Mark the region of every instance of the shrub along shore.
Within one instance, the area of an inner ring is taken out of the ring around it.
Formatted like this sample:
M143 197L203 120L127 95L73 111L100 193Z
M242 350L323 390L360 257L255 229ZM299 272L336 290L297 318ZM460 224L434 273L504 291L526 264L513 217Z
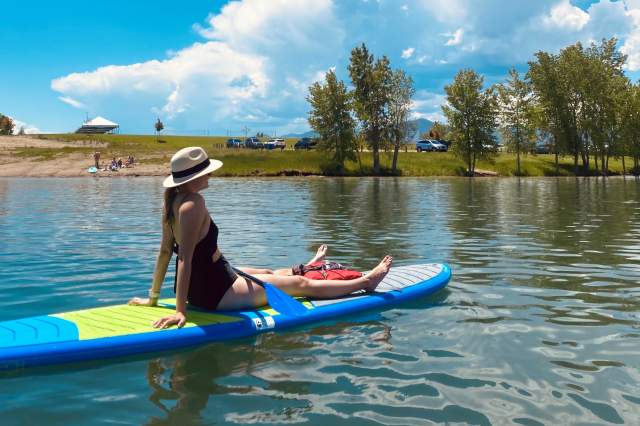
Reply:
M136 166L119 175L163 175L167 174L170 157L179 149L188 146L201 146L207 150L210 156L224 161L224 167L215 173L219 176L300 176L308 175L331 176L336 174L336 170L330 159L330 153L313 150L296 151L292 148L297 139L286 139L287 147L284 151L274 150L229 149L225 147L226 137L169 136L137 135L96 135L56 134L35 136L38 146L13 146L2 158L1 168L15 163L28 162L36 171L39 164L60 164L73 173L58 174L52 173L20 173L0 175L67 176L86 176L88 167L94 165L93 153L98 150L101 154L101 164L109 163L112 157L126 159L130 154L136 158ZM466 163L449 152L428 152L416 153L414 145L400 151L398 161L398 176L465 176ZM557 174L553 155L529 155L522 157L522 176L573 176L573 157L560 157L560 166ZM480 161L476 170L478 175L491 176L512 176L516 175L515 154L499 153L493 161ZM371 152L362 152L358 154L359 160L346 162L344 176L373 176ZM383 175L389 175L393 152L383 152L380 157ZM613 174L622 174L621 159L612 159L609 167ZM47 147L48 143L61 143L67 146ZM99 175L118 175L117 173L99 173Z

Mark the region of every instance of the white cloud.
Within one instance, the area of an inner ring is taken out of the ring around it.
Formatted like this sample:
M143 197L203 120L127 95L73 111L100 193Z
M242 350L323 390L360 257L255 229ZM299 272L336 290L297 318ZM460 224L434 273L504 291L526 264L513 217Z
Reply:
M114 119L125 110L132 111L138 122L143 117L159 114L174 128L199 129L211 126L238 126L245 121L263 122L270 126L288 121L291 107L297 110L292 113L299 115L306 106L305 96L310 84L325 76L323 71L335 62L336 44L340 44L343 36L341 26L334 24L333 6L330 0L316 0L304 2L292 0L246 0L229 2L219 14L210 16L207 20L209 27L197 27L198 32L208 40L171 53L168 58L127 65L107 65L92 71L74 73L52 80L51 88L62 94L61 98L85 103L96 113L111 115ZM120 116L120 120L126 130L126 120L134 118Z
M20 129L24 129L24 133L27 134L39 134L43 133L39 128L33 125L19 120L12 117L10 117L13 121L15 126L13 130L13 134L16 135L20 132Z
M447 46L454 46L458 45L462 42L462 38L464 34L464 30L463 28L459 28L453 33L448 33L444 35L451 38L444 44Z
M543 22L550 28L567 29L573 31L579 31L590 21L590 15L578 7L572 5L569 0L562 0L552 8L549 14L543 18Z
M51 86L56 91L77 97L93 98L102 96L127 98L135 96L147 96L151 104L149 108L155 107L154 111L161 111L170 119L188 111L214 119L222 119L238 112L243 100L265 97L269 85L269 79L264 70L266 58L256 55L244 54L230 49L228 45L218 42L211 41L204 43L197 43L176 53L173 57L160 61L156 60L124 66L105 66L91 72L75 73L53 80Z
M444 119L442 114L441 107L446 101L446 96L441 93L430 92L426 90L418 90L415 95L412 104L412 118L426 118L432 121L443 121Z
M87 107L82 103L70 97L60 96L59 95L58 99L65 103L72 106L73 107L79 109L83 109Z
M416 50L412 47L410 47L408 48L403 50L401 56L404 59L408 59L412 57L415 51Z
M418 2L429 14L431 16L442 23L461 22L465 20L469 14L469 10L473 8L473 4L469 4L469 0L423 0Z
M628 55L627 69L630 71L640 71L640 7L639 9L629 10L627 13L632 22L633 27L620 49L624 54Z

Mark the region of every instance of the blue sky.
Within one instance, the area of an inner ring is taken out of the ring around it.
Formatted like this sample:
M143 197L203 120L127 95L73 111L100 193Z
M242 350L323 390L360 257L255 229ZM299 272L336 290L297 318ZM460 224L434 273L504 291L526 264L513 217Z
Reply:
M626 72L635 82L640 76L640 0L610 1L537 0L533 1L482 0L244 0L238 1L188 0L181 2L158 0L152 2L115 0L94 2L67 0L61 2L3 0L3 23L0 28L3 55L0 70L0 112L9 115L31 132L73 132L86 116L103 116L120 124L123 133L152 133L156 117L161 117L169 134L240 134L244 125L255 131L281 134L308 130L306 98L308 85L321 78L328 69L335 68L338 76L348 81L347 67L350 50L364 41L375 55L388 55L393 67L405 69L415 80L416 91L414 116L440 120L444 85L449 83L460 68L470 67L484 75L488 84L501 81L511 66L526 72L526 63L537 50L555 51L577 41L587 42L613 36L620 38L619 47L630 56Z

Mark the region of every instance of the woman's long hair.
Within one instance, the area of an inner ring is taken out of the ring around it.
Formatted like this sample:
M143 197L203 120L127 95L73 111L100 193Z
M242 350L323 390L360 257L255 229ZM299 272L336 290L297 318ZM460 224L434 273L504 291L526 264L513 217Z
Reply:
M172 188L167 188L164 193L164 211L163 218L164 222L170 225L173 219L173 203L178 192L177 186Z

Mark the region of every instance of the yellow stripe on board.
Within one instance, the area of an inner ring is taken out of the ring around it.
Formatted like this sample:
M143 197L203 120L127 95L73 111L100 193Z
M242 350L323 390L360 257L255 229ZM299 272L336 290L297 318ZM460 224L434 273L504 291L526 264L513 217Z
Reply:
M57 314L51 316L71 321L77 326L80 340L84 340L158 331L162 330L153 328L152 323L158 319L176 312L173 306L159 306L155 307L118 305L77 311ZM241 321L241 318L209 312L190 310L187 313L187 322L184 327L192 327ZM173 304L175 299L168 299L160 301L169 304Z

